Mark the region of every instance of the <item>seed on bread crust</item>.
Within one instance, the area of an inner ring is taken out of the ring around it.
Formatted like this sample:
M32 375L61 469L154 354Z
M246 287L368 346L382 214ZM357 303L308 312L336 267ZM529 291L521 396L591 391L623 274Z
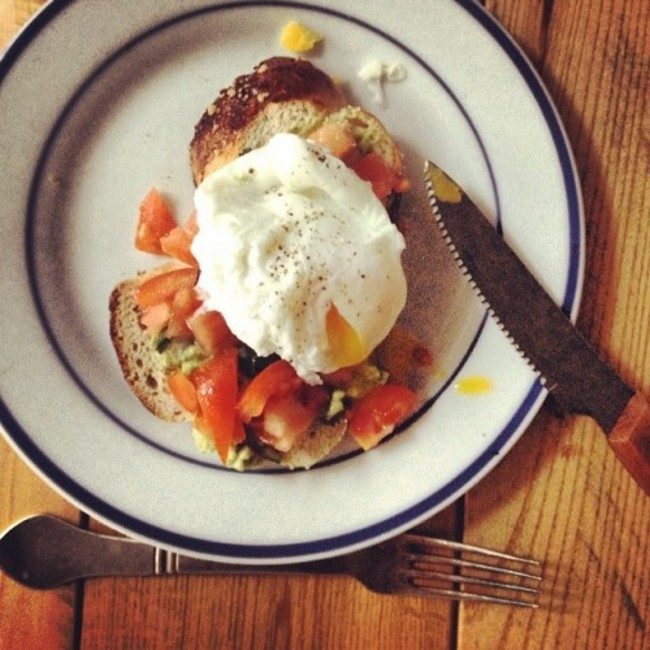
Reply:
M262 146L272 134L287 130L305 136L329 113L346 104L343 94L330 77L305 60L286 57L272 57L259 64L251 73L239 76L229 87L222 90L197 123L193 140L190 145L190 161L194 181L198 185L208 173L217 169L247 150Z

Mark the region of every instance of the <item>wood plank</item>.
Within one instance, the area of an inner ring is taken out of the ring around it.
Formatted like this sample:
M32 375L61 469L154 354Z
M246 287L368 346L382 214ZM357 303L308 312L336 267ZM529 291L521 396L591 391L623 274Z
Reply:
M441 600L379 595L369 592L352 578L333 576L251 576L177 577L87 581L85 589L84 618L82 647L138 650L153 647L162 650L183 647L218 648L371 648L379 650L406 647L425 647L434 650L449 650L453 639L454 604ZM455 507L452 506L418 528L427 534L448 535L455 529ZM105 527L93 522L92 529L109 532Z
M372 648L421 647L447 649L450 645L445 633L450 618L448 605L441 609L439 603L412 598L371 595L350 579L333 577L223 577L166 578L159 581L131 579L98 586L100 594L87 593L82 643L85 647L118 649L199 647L283 648ZM110 629L110 641L105 636Z
M596 425L586 418L556 419L548 407L542 412L507 459L468 496L466 537L473 541L528 552L545 560L544 609L531 613L468 606L461 608L459 648L525 647L530 648L647 648L650 644L650 554L646 540L650 526L650 502L622 470ZM587 253L584 298L578 326L627 380L650 395L650 222L650 155L648 147L648 112L650 89L650 5L642 0L593 3L583 0L570 3L515 3L499 0L485 3L532 55L554 98L573 144L584 193L587 225ZM534 31L544 30L537 39Z
M72 647L74 636L74 620L76 591L74 585L49 591L38 591L26 589L0 572L0 650L13 650L17 648L46 648L54 650ZM4 438L0 437L0 530L26 516L40 512L47 512L59 515L73 521L78 520L78 511L62 499L37 476L8 445Z
M11 39L15 36L17 29L23 25L45 2L45 0L0 0L0 51L5 48Z

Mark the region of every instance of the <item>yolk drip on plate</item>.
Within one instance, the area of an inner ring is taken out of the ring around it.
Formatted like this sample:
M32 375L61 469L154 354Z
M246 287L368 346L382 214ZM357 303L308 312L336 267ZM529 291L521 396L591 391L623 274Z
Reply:
M457 381L454 386L459 393L466 395L478 395L487 393L491 391L493 387L493 382L488 377L477 375L472 375L461 378Z
M306 52L314 48L316 44L322 40L322 36L295 21L291 21L285 25L281 33L280 40L281 44L290 51L298 53L302 52Z
M448 203L459 203L462 199L462 190L441 170L437 168L432 171L431 178L430 176L437 197L441 201Z

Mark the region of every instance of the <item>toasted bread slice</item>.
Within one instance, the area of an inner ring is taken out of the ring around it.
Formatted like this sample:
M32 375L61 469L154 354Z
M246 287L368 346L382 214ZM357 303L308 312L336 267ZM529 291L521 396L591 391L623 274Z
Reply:
M165 265L152 272L133 279L126 280L117 285L112 292L109 300L110 324L110 334L123 375L132 390L144 406L155 415L163 420L172 422L191 421L192 417L190 413L181 407L168 388L168 372L154 349L151 336L140 322L141 312L135 300L135 290L142 280L158 272L170 269L170 265Z
M137 286L146 278L158 272L169 270L170 265L164 265L158 269L134 279L123 281L114 288L109 301L110 317L110 335L124 376L132 391L146 408L160 419L170 422L192 422L194 416L181 407L169 390L167 381L169 372L153 349L151 336L140 323L140 311L134 297ZM277 463L290 469L309 468L327 456L339 444L346 434L348 422L342 418L333 423L316 422L304 436L302 440L288 452L278 455Z
M342 93L331 78L307 61L283 57L274 57L259 64L252 73L238 77L230 87L221 91L216 100L206 110L195 128L195 134L190 146L190 159L193 177L197 185L207 176L245 152L261 147L275 134L285 132L307 137L324 124L336 124L348 128L353 134L362 153L374 152L380 156L399 178L404 176L403 155L393 139L377 117L360 107L347 104Z
M191 172L197 185L209 174L247 151L263 146L276 133L288 132L307 137L322 125L330 123L343 125L352 131L362 153L375 152L402 178L403 174L402 154L380 121L372 114L358 107L348 105L341 91L331 78L307 61L283 57L274 57L259 64L252 73L238 77L231 86L221 91L214 103L209 106L197 124L190 148ZM168 371L155 351L149 334L140 323L140 312L134 298L135 289L144 276L121 282L114 290L110 299L110 333L125 379L144 406L161 419L169 421L192 421L192 416L179 405L168 389ZM291 468L309 468L330 454L347 434L348 422L342 418L334 422L318 421L290 451L279 455L278 463ZM147 275L170 269L170 265L165 265Z
M317 421L310 429L299 444L294 445L292 449L281 455L279 462L282 465L291 469L307 469L327 457L344 438L348 429L348 420L341 418L332 423Z
M276 133L289 132L305 136L318 126L326 116L346 104L343 94L331 78L307 61L285 57L274 57L261 62L252 73L237 77L230 87L222 90L214 102L206 110L195 128L195 134L190 146L190 159L193 178L197 185L209 174L245 152L262 146Z
M110 335L124 376L132 391L147 409L161 419L170 422L192 422L193 415L181 407L168 388L168 370L162 362L162 357L155 353L151 336L140 322L141 312L135 300L135 291L140 283L158 273L168 271L177 266L173 263L163 265L136 278L123 281L116 286L111 294L109 303L110 317ZM288 452L278 456L278 464L291 468L309 468L329 454L344 437L347 431L347 420L341 418L334 423L316 422L298 444Z

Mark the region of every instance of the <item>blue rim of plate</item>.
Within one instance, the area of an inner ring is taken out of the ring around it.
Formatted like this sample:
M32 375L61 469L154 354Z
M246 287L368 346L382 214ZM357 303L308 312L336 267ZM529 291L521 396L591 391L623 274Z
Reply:
M540 381L534 381L528 393L508 423L487 449L451 481L415 505L391 517L355 531L314 541L278 545L232 544L187 536L151 525L120 510L90 492L67 475L44 454L14 418L4 401L0 399L0 419L14 443L31 463L85 511L93 513L119 527L163 544L197 553L237 559L249 559L300 558L307 555L329 554L387 535L433 513L450 498L461 493L466 486L503 452L528 416L532 416L544 397ZM582 238L581 234L582 212L581 198L571 151L555 108L538 76L518 46L490 14L472 0L453 0L488 32L515 66L538 104L552 138L562 171L569 217L569 266L562 306L566 314L574 317L579 302ZM499 214L497 189L488 157L477 130L462 105L431 66L402 43L369 23L334 10L305 3L279 2L232 2L192 11L154 26L122 47L99 67L104 67L123 51L157 31L197 13L264 6L291 7L325 13L353 23L378 35L403 50L443 85L462 112L476 137L487 164ZM0 84L12 64L53 17L74 0L54 0L46 5L18 36L0 60ZM484 316L474 341L473 348L485 323ZM62 359L65 366L79 384L70 366Z

